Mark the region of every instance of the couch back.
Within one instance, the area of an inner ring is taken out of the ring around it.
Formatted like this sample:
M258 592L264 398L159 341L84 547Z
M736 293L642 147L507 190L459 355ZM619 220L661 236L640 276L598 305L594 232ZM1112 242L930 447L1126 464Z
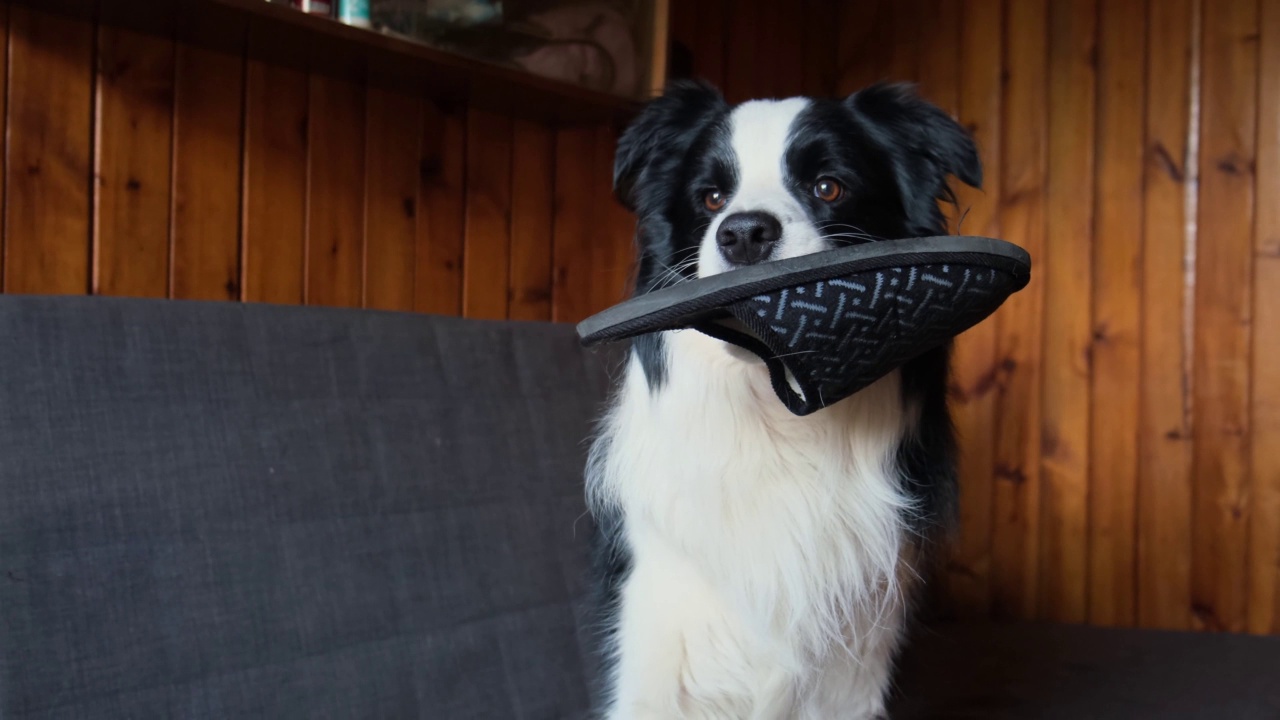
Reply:
M581 609L587 533L581 475L589 426L607 389L605 361L579 350L571 328L343 310L89 298L29 298L0 296L0 717L191 718L565 718L582 716L588 704L590 626Z

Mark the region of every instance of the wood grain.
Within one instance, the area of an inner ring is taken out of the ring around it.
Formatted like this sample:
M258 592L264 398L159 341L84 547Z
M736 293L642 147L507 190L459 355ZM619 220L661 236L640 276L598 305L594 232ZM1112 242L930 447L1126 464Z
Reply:
M1142 249L1142 215L1137 211L1143 200L1145 38L1132 30L1145 24L1146 0L1110 0L1099 4L1096 179L1095 196L1092 369L1090 407L1089 574L1089 622L1105 626L1130 626L1136 621L1136 479L1141 375L1140 348Z
M12 293L85 294L90 288L91 147L93 59L93 28L85 22L13 6L9 21L7 162L6 166L4 291Z
M245 183L243 191L245 208L244 300L299 305L304 301L305 249L307 214L307 149L309 106L308 79L303 72L251 59L247 74L247 103L245 119Z
M614 198L612 191L612 172L617 136L610 126L596 126L591 201L593 214L592 227L597 228L591 241L592 261L591 298L588 312L595 313L621 301L629 290L634 258L633 242L635 227L631 214Z
M333 306L360 307L363 299L362 291L365 219L365 95L361 87L349 82L321 75L310 77L308 223L305 296L307 304Z
M513 124L512 135L513 150L511 174L511 229L509 298L507 314L513 320L546 321L551 319L552 279L552 245L554 190L547 178L554 177L554 134L549 127L517 119Z
M802 15L804 20L803 55L803 91L806 96L824 97L838 94L837 81L838 69L836 60L838 28L831 15L830 4L825 0L804 0Z
M1148 3L1148 18L1145 163L1143 208L1144 246L1142 274L1141 343L1142 380L1139 424L1137 621L1140 626L1186 630L1190 625L1191 497L1191 374L1188 311L1188 248L1195 248L1194 207L1187 204L1188 189L1195 191L1197 163L1189 142L1192 105L1191 70L1199 64L1196 16L1198 0L1173 0Z
M367 91L367 220L365 251L364 306L376 309L410 311L414 309L420 146L422 139L421 99L370 86Z
M1003 236L1023 247L1032 256L1033 268L1030 285L1009 299L996 317L997 356L1003 379L996 401L992 527L992 612L999 617L1034 618L1038 611L1039 502L1041 485L1039 424L1028 420L1040 417L1041 397L1044 289L1047 180L1047 0L1021 0L1008 3L1004 30L1005 74L1002 102L1002 148L1000 222Z
M242 179L242 150L243 58L188 46L177 47L176 104L174 127L174 146L171 293L174 298L208 300L240 300L240 203Z
M474 110L468 114L467 179L463 316L482 319L504 319L507 314L510 260L512 122L510 117L481 110Z
M451 109L445 110L429 102L424 104L422 152L420 164L420 196L417 239L415 285L415 309L419 312L460 316L462 309L462 287L466 160L466 111Z
M695 58L694 69L695 75L723 89L726 81L726 59L728 40L728 21L730 5L727 0L701 0L696 3L697 10L695 24L698 42L693 48Z
M1087 618L1088 565L1087 561L1090 416L1091 292L1094 159L1094 118L1096 10L1095 0L1060 0L1049 5L1048 103L1049 107L1047 229L1044 269L1045 296L1054 300L1045 304L1041 425L1041 538L1039 567L1041 614L1049 620L1080 623Z
M850 94L873 83L886 79L889 73L890 44L893 37L893 20L892 3L887 0L866 0L862 2L838 4L838 11L830 19L838 24L837 47L837 62L839 70L836 87L838 93L844 95Z
M953 550L947 581L948 592L958 614L968 617L985 617L990 610L991 517L994 470L993 443L990 429L994 424L998 365L995 353L995 321L987 320L961 335L955 343L951 384L952 411L962 449L959 467L960 499L960 523L964 530ZM958 105L958 121L970 130L984 163L997 171L986 174L983 190L957 187L960 211L964 216L961 232L991 237L1001 236L997 201L1000 196L1001 74L1002 10L1000 0L965 0L962 10Z
M767 84L769 63L773 60L760 52L758 31L766 24L763 19L765 2L761 0L744 0L730 4L732 9L725 17L727 32L725 52L725 75L723 83L724 94L731 103L738 103L754 98L760 90L762 84Z
M1251 492L1254 500L1248 558L1248 612L1246 630L1255 633L1280 633L1280 358L1280 208L1275 201L1280 195L1280 1L1260 3L1258 129L1256 152L1256 196L1259 200L1255 217L1252 377Z
M165 39L104 27L99 29L97 69L97 226L95 234L95 267L93 287L94 294L152 297L164 297L168 295L173 121L174 107L174 42Z
M934 103L954 117L958 111L959 74L960 70L960 17L961 3L950 0L927 0L922 11L928 20L919 27L922 35L917 48L919 53L917 79L921 96Z
M554 276L552 308L553 320L560 322L576 322L588 316L593 310L593 285L599 269L594 264L592 244L597 238L592 225L594 216L593 205L596 195L593 191L594 169L595 131L590 128L575 127L558 130L556 137L553 248Z
M1249 382L1253 209L1257 72L1257 3L1252 0L1222 0L1203 14L1203 33L1200 216L1195 288L1194 469L1192 600L1197 626L1238 632L1245 629L1249 501L1248 492Z

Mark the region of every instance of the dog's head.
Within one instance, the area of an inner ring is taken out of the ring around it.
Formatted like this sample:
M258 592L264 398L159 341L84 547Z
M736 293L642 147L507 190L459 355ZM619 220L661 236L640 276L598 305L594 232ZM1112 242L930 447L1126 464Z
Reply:
M946 227L938 202L955 200L948 183L950 175L979 188L983 171L971 136L945 113L900 85L876 85L842 100L796 98L777 101L752 101L731 108L716 90L704 84L682 82L651 102L620 138L615 164L615 193L639 218L640 261L637 292L642 293L692 277L703 277L768 260L793 257L853 243L945 233Z

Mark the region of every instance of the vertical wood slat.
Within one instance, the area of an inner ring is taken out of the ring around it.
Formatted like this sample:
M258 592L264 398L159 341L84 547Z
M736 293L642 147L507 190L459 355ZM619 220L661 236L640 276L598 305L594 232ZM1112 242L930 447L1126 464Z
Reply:
M1042 316L1044 304L1045 217L1047 192L1047 0L1007 0L1004 36L1006 78L1002 98L1001 230L1004 236L1021 245L1031 256L1036 269L1027 288L1010 298L997 316L997 353L1004 377L997 400L994 442L994 493L992 515L992 603L997 617L1035 618L1038 608L1039 495L1041 486L1039 429L1042 355Z
M830 6L827 0L804 0L803 10L800 14L804 20L803 55L803 91L805 95L817 97L837 95L837 27L830 16Z
M612 191L612 169L617 137L612 127L600 124L595 130L595 139L591 204L594 215L592 225L600 230L591 241L592 256L591 302L588 313L598 312L622 300L629 286L633 257L633 239L635 227L630 214L614 197Z
M555 152L554 215L553 249L554 271L552 311L554 320L560 322L575 322L591 315L593 278L599 268L593 265L592 244L596 237L592 224L593 176L595 137L592 128L573 127L557 130Z
M419 170L420 200L419 204L415 280L415 310L419 312L459 316L462 311L462 287L467 135L465 111L451 109L446 111L430 103L424 103L422 151Z
M94 294L152 297L164 297L168 294L173 120L174 106L174 41L102 26L99 31L97 67L97 223L93 290Z
M8 160L6 169L4 290L13 293L85 294L90 288L91 138L92 119L93 31L88 22L40 12L24 6L12 6L9 19Z
M725 75L722 88L725 95L731 103L742 102L752 98L757 92L767 69L768 60L759 52L757 32L764 23L761 17L764 9L762 0L745 0L732 3L732 11L724 18L727 28L725 56Z
M1257 0L1223 0L1206 7L1203 22L1201 158L1203 170L1200 181L1198 253L1196 257L1194 379L1194 475L1192 593L1196 622L1206 628L1243 631L1246 611L1246 551L1248 538L1249 376L1253 210L1257 74Z
M308 78L303 72L250 59L247 74L245 129L245 184L242 193L245 206L244 277L244 299L248 301L299 305L304 301L305 249L307 218L307 149L309 104Z
M886 79L889 72L888 61L890 54L888 45L893 35L893 22L892 3L887 0L867 0L854 3L840 3L838 11L830 20L838 23L837 62L840 71L836 85L837 94L847 95L875 82Z
M176 58L171 281L171 295L176 298L207 300L236 300L240 298L240 219L243 58L181 44L177 49Z
M489 319L506 318L510 263L510 234L512 122L509 116L474 108L468 113L467 132L466 222L465 229L463 315L470 318Z
M723 89L726 78L726 47L728 43L728 33L727 20L730 15L728 0L700 0L696 3L697 11L695 21L697 43L693 48L695 59L694 71L696 75Z
M1089 515L1089 623L1108 626L1131 626L1136 618L1136 480L1141 371L1139 352L1142 250L1143 149L1144 145L1145 34L1134 30L1145 26L1146 0L1110 0L1099 4L1096 159L1093 307Z
M523 120L516 120L512 127L511 210L510 286L507 316L515 320L542 321L551 320L552 280L552 245L554 190L550 178L554 177L554 135L550 127Z
M367 223L365 249L364 306L376 309L410 311L414 306L420 146L422 139L421 101L416 98L370 86L367 90Z
M965 529L953 551L947 582L948 592L961 616L986 616L990 603L991 523L994 446L989 428L993 427L998 366L995 355L995 321L987 320L957 338L954 352L951 387L953 417L965 451L959 457L960 523ZM1000 128L1002 6L999 0L965 0L961 9L961 63L959 71L958 120L971 131L983 161L992 171L985 174L982 191L957 186L964 233L1000 237L997 201L1000 196Z
M917 79L921 96L935 104L954 117L958 112L960 36L959 32L961 3L950 0L927 0L923 11L931 20L919 28L923 35L918 44ZM987 173L995 169L986 167Z
M1186 205L1188 186L1194 191L1196 166L1188 136L1191 125L1191 72L1198 62L1195 16L1198 0L1163 0L1148 2L1145 169L1144 175L1141 358L1138 489L1137 624L1148 627L1185 630L1190 624L1191 499L1192 495L1189 340L1186 327L1188 219L1193 209Z
M1090 355L1093 191L1096 0L1064 0L1050 4L1049 29L1048 101L1049 105L1047 232L1043 274L1046 297L1056 299L1045 304L1043 356L1042 412L1040 591L1041 613L1052 621L1083 622L1087 617L1088 577L1087 572Z
M363 299L363 249L365 230L365 96L362 87L340 79L314 74L310 77L308 218L306 298L308 304L359 308Z
M1249 546L1249 605L1246 629L1254 633L1280 633L1280 360L1280 240L1280 209L1274 200L1280 197L1280 2L1262 1L1259 22L1259 77L1256 196L1259 200L1255 222L1252 377L1252 446L1250 487L1254 505Z

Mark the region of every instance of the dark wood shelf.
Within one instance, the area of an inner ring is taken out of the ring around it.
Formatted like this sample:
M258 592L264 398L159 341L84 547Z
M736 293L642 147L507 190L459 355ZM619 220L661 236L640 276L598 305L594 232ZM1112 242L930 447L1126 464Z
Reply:
M459 55L381 32L346 25L331 19L307 14L284 5L260 0L13 0L36 9L72 15L135 31L174 36L179 41L218 50L386 87L424 94L445 105L459 103L562 124L624 122L639 109L641 102L584 88Z

